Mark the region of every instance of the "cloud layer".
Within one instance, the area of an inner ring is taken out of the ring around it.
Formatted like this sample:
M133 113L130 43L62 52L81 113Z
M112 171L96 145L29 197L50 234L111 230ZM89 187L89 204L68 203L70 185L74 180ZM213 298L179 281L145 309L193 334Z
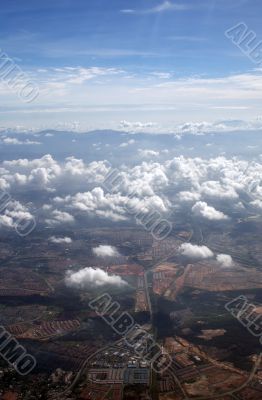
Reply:
M249 162L236 157L228 158L221 156L213 158L189 157L179 156L168 159L169 153L165 153L161 162L156 156L157 151L149 154L154 159L147 158L147 154L138 154L139 159L136 165L129 167L120 164L117 171L118 177L118 182L116 186L110 188L107 180L112 168L106 160L87 163L80 159L73 157L68 157L63 161L58 161L48 154L36 159L19 159L0 162L0 190L16 194L33 192L41 203L40 220L51 227L67 224L73 224L83 217L95 217L116 222L131 221L141 212L145 215L156 212L165 219L173 209L177 210L186 208L192 217L199 217L211 221L230 221L233 212L244 212L249 209L260 212L262 208L262 188L261 184L262 164L257 161ZM27 207L17 200L5 205L2 209L0 221L3 226L14 226L13 218L19 215L28 218L32 217L33 202ZM44 198L45 202L41 204Z

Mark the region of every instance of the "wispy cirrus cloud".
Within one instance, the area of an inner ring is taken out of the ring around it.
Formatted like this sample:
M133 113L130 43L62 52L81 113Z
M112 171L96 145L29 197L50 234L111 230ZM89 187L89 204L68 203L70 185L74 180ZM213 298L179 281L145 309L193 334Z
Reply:
M12 92L5 92L4 83L0 83L0 100L5 106L0 107L0 114L4 116L3 124L6 128L18 125L29 127L29 123L25 124L25 114L32 114L35 127L54 128L60 123L72 123L72 119L81 123L81 130L98 128L102 129L107 128L120 129L128 131L162 131L197 132L233 130L240 129L261 129L260 106L262 91L262 72L257 69L235 74L227 74L223 76L195 75L179 76L171 70L167 69L145 71L130 74L130 70L112 66L103 67L95 65L89 66L67 66L39 68L27 70L28 75L37 82L41 95L33 105L28 108L22 107ZM46 114L52 115L52 124L46 124ZM101 118L100 113L107 113L108 119ZM89 115L87 123L87 112Z
M170 11L183 11L187 10L191 8L188 4L174 3L170 1L167 0L153 7L144 9L122 9L121 12L127 14L155 14Z
M66 67L54 67L46 69L38 69L35 73L38 77L39 81L43 84L48 83L53 85L53 89L59 89L64 87L64 84L82 84L93 79L105 77L106 78L114 75L118 75L124 72L121 68L105 67L99 67L95 66L85 67L78 66L74 67L64 66Z

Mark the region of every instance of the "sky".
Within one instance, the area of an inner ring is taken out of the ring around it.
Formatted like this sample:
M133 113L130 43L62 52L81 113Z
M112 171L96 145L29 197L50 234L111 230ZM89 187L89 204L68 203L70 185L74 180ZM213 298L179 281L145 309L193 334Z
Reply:
M261 121L262 64L250 56L250 51L262 42L261 12L262 8L261 0L97 0L12 0L2 1L0 15L0 127L22 129L70 129L82 131L94 129L118 129L163 132L174 131L185 124L216 124L220 121L245 121L251 126L257 126L257 121ZM10 58L18 71L24 74L16 88L12 88L4 76L3 55ZM247 34L251 34L251 44L246 40L241 48L232 42L225 32L240 23L245 24ZM28 83L34 87L37 94L29 103L21 94Z

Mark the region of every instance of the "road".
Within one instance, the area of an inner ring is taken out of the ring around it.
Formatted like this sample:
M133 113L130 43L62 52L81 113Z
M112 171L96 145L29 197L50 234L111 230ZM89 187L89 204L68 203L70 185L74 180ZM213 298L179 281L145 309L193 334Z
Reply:
M123 339L122 337L121 339L113 343L113 344L107 345L88 356L88 357L84 362L81 367L72 383L71 384L64 392L59 395L59 398L64 399L63 395L64 396L74 389L74 388L78 382L84 372L84 371L88 366L89 361L93 358L93 357L101 352L106 352L112 345L116 346L114 345L120 344Z

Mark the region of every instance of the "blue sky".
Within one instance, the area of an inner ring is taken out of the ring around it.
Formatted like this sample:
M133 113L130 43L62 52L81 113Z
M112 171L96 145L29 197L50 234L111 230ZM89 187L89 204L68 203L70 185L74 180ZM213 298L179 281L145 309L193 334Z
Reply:
M261 97L261 72L255 63L225 36L225 31L240 22L244 22L249 30L255 31L257 44L262 38L261 16L262 6L261 0L109 0L45 0L9 0L1 4L0 23L0 48L19 65L26 74L39 88L39 98L27 105L2 82L0 88L0 114L2 126L22 126L35 128L56 127L60 124L78 124L83 130L97 128L119 128L121 121L151 123L163 130L187 121L215 121L228 118L249 120L259 118Z

